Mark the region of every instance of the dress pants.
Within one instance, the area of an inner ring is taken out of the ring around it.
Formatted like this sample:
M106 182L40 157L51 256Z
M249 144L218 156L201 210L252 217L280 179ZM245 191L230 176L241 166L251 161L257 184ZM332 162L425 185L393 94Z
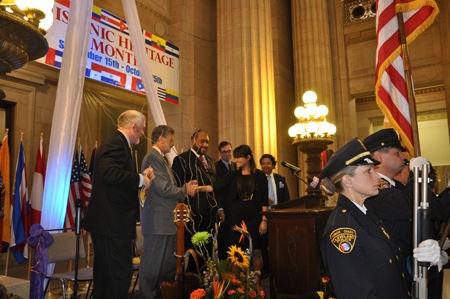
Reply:
M93 297L96 299L122 299L126 298L130 285L132 277L132 239L120 239L91 233L94 249L94 265L93 272L94 282Z
M177 248L177 234L173 235L144 235L144 249L141 258L139 274L139 299L149 299L162 298L160 288L162 282L174 282L176 273L177 261L175 255Z

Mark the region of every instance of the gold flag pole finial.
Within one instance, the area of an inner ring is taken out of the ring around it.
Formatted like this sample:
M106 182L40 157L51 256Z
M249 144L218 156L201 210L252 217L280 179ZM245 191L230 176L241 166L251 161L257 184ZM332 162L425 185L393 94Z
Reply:
M98 145L98 141L95 141L95 147L99 146Z
M5 131L5 136L8 136L9 130L9 128L6 128Z
M43 139L43 133L40 133L40 138Z
M78 138L77 149L80 147L81 139L82 138Z
M24 134L25 133L21 132L21 141L23 141L23 138Z

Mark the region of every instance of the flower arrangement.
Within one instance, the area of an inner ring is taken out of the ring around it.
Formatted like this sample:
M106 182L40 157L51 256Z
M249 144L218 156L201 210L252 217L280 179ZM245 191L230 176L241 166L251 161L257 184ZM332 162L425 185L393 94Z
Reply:
M256 286L257 275L259 271L255 272L250 270L251 247L245 251L236 245L232 245L227 252L230 257L226 260L219 260L214 253L212 259L208 255L206 264L201 275L198 275L202 288L198 289L191 293L190 299L235 299L258 298L265 298L264 291L258 294ZM195 246L197 253L202 254L207 251L204 245L209 242L210 234L203 232L198 232L192 238L192 242ZM248 238L251 245L251 238L245 227L245 223L240 227L232 228L242 233L242 235Z

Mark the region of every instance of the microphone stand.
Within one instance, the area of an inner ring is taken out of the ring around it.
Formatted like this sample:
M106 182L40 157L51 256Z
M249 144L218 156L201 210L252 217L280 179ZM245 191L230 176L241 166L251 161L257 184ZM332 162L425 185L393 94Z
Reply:
M78 285L78 271L79 249L79 241L81 230L81 213L83 204L83 200L79 198L78 198L75 205L76 207L75 230L76 238L76 255L75 262L74 281L74 285L73 292L71 295L71 299L78 299L80 296L77 295Z
M295 171L291 169L290 169L293 175L299 179L303 182L309 187L309 184L302 178L298 175L299 173L299 171Z

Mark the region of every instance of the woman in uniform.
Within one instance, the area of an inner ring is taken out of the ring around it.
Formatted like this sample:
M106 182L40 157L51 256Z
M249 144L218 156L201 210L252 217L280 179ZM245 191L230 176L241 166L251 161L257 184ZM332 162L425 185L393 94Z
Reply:
M339 193L337 205L329 217L321 243L321 250L325 268L331 279L338 299L370 298L395 299L410 298L408 278L409 274L404 272L406 260L400 254L396 245L383 228L383 224L377 216L365 207L364 203L367 198L378 195L378 181L380 177L374 170L374 166L380 163L373 159L359 139L355 138L335 153L321 172L322 179L321 187L329 196L335 192ZM414 252L414 256L420 261L426 261L434 264L438 263L440 252L437 242L433 240L425 240Z

